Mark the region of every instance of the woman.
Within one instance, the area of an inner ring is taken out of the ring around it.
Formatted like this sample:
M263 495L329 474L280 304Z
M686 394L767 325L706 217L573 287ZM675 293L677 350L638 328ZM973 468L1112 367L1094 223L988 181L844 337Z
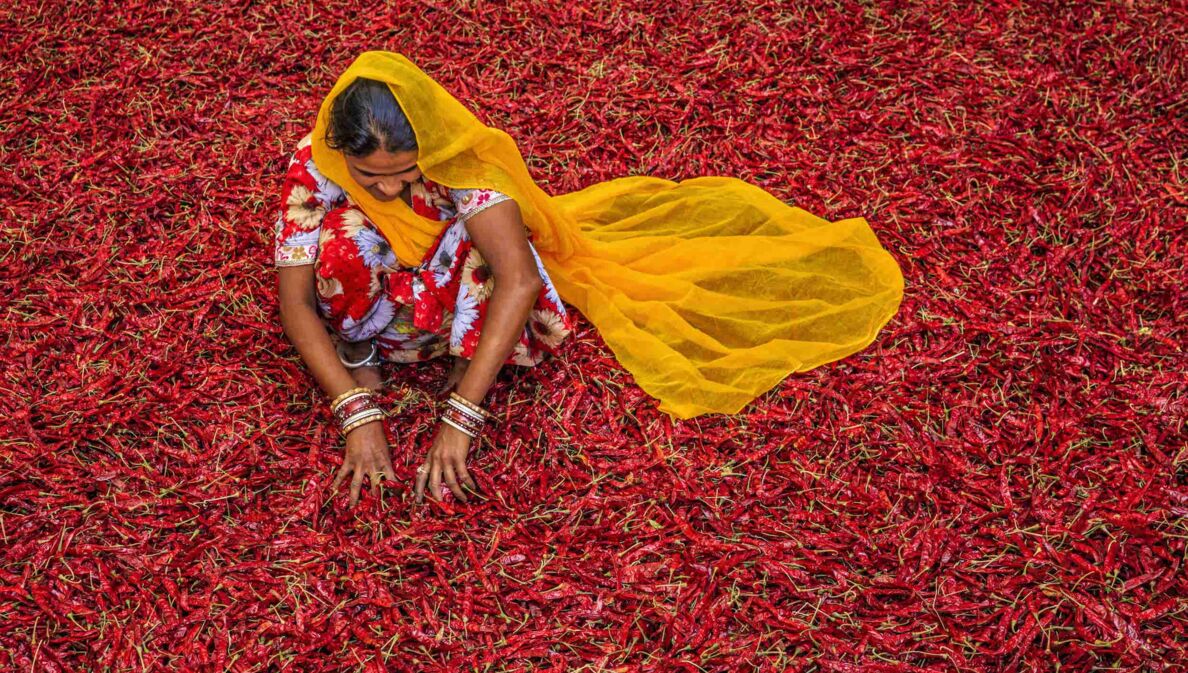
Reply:
M658 409L677 418L737 411L790 374L840 359L867 346L896 312L903 296L903 274L862 217L832 222L780 201L760 188L734 178L709 176L674 182L645 175L615 179L553 197L536 186L512 137L485 125L408 59L397 53L370 50L357 57L323 100L313 132L301 142L291 162L276 237L284 328L324 390L347 438L347 454L334 486L352 472L351 503L355 505L363 478L394 477L377 408L369 393L380 385L378 361L410 362L450 354L456 362L440 392L453 391L443 405L440 429L415 482L418 503L427 482L435 500L443 482L461 501L475 485L464 464L470 444L491 417L481 402L502 364L533 366L559 345L573 325L562 301L583 313L639 387L659 401ZM337 356L323 320L343 344Z
M282 189L283 204L276 222L275 261L279 269L280 312L284 329L331 400L353 391L363 406L341 419L346 438L346 456L334 487L352 470L351 503L356 504L363 475L394 478L383 429L363 390L382 390L381 361L409 363L451 354L455 365L438 393L451 392L478 406L503 364L534 366L558 346L571 330L572 323L533 248L514 201L495 190L446 188L424 178L417 167L417 142L407 119L385 83L359 77L335 99L326 136L327 146L342 153L352 181L383 203L398 199L419 216L443 223L427 257L415 268L400 268L389 244L347 192L321 174L312 158L312 133L301 140L291 158ZM465 503L463 485L476 488L464 464L473 435L460 408L461 419L446 414L416 486L419 501L426 481L435 494L443 481Z

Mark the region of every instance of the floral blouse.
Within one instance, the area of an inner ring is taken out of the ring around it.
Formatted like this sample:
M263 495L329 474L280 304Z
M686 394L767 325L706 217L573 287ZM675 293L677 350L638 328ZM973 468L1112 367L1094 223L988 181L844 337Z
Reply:
M310 134L300 140L288 166L282 188L282 199L275 223L274 256L276 266L297 266L317 263L321 244L332 266L341 265L329 248L335 237L322 238L340 224L333 219L345 210L357 232L354 239L371 276L365 291L371 297L340 317L339 329L345 336L354 331L374 332L376 324L389 324L376 339L386 359L400 361L424 360L446 352L470 359L478 343L493 287L490 269L472 247L464 221L511 197L492 190L447 188L424 178L410 184L411 206L419 215L447 222L432 247L433 255L416 267L394 269L395 256L377 231L365 223L361 210L339 208L353 203L348 193L320 173L313 161ZM532 242L532 231L524 227L543 285L524 330L506 362L531 367L556 350L574 326ZM324 317L343 312L333 303L346 300L340 288L331 288L334 279L319 278L319 307ZM381 284L387 289L379 293L378 269L391 269ZM322 225L327 213L335 212L325 232ZM442 342L435 335L445 335Z

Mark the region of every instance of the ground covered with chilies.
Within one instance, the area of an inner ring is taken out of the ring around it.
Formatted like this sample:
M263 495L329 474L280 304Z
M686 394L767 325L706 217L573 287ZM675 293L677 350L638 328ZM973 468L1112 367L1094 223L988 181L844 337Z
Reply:
M1185 441L1185 7L1183 2L482 2L73 3L56 0L0 8L0 182L3 186L0 325L0 669L17 671L238 670L860 671L1177 670L1188 638L1188 448ZM672 422L635 386L584 319L561 356L532 370L504 371L485 403L505 419L469 460L485 499L414 506L409 488L435 426L430 391L445 375L446 362L388 368L391 451L401 482L349 509L345 491L327 493L343 450L324 395L280 328L271 239L282 169L337 75L363 49L401 50L481 117L516 138L539 184L557 194L623 175L736 175L831 221L863 215L905 272L903 308L866 351L788 379L738 414Z

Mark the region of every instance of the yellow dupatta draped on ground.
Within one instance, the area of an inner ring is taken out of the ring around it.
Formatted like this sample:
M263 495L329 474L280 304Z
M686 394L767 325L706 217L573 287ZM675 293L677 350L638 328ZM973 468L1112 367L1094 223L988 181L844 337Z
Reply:
M485 126L449 93L400 53L369 50L358 57L338 80L321 105L312 138L313 159L319 170L349 193L390 242L401 264L418 266L444 223L420 216L400 199L381 203L350 178L343 155L324 144L332 100L358 76L386 82L411 123L418 145L418 165L426 178L449 187L493 189L516 200L544 266L562 299L584 314L640 388L659 400L659 409L679 419L710 413L734 413L791 374L840 359L866 347L897 311L903 296L903 274L862 217L830 222L782 202L760 188L730 177L699 177L678 182L642 176L613 179L566 195L550 196L535 184L513 139L503 131Z

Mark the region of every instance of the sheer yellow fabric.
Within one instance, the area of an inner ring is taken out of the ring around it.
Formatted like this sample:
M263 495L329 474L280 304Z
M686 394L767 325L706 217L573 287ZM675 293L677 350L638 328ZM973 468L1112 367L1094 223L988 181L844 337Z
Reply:
M494 189L515 199L542 261L562 299L583 313L642 390L659 400L659 409L679 419L710 413L735 413L790 374L843 358L866 347L897 311L903 296L903 276L894 258L883 248L863 217L831 222L784 203L757 186L729 177L700 177L677 182L651 177L626 177L603 182L569 194L550 197L534 183L512 137L483 124L444 89L401 54L371 50L360 55L342 75L322 103L313 134L313 160L324 175L343 187L389 240L399 260L410 267L419 264L443 223L416 215L403 201L379 202L350 178L343 156L324 143L331 101L358 76L386 82L408 117L418 142L418 165L426 178L450 187Z

